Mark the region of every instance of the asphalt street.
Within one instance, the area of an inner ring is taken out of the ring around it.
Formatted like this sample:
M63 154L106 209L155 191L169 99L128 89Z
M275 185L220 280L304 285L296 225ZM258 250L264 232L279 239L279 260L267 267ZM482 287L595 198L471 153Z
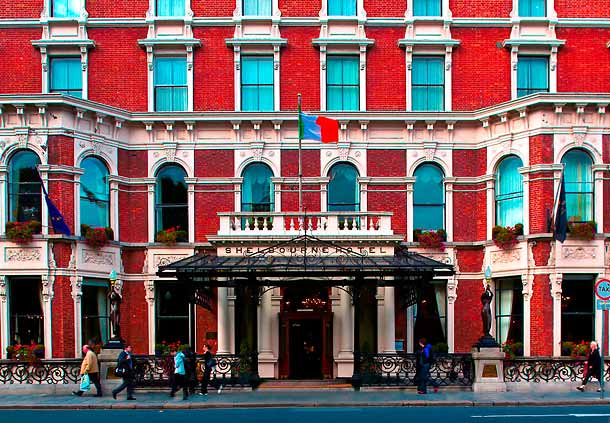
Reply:
M451 423L463 422L485 423L570 422L610 422L610 406L567 406L545 407L378 407L284 408L181 410L43 410L39 411L19 410L8 410L0 411L0 422L38 423L43 422L86 423L166 423L170 422L243 423L339 423L343 422L356 423L382 423L397 422L430 423L434 422Z

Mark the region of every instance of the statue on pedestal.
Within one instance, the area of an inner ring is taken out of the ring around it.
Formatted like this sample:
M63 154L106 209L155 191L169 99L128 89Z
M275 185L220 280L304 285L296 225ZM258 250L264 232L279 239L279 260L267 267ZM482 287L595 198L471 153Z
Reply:
M481 296L481 300L482 306L481 314L483 325L483 337L491 337L492 312L491 311L491 302L493 298L493 294L491 290L490 284L487 284L485 289Z
M122 301L122 297L120 287L117 281L113 281L111 287L108 297L110 302L110 312L111 334L111 340L121 340L120 325L120 305Z

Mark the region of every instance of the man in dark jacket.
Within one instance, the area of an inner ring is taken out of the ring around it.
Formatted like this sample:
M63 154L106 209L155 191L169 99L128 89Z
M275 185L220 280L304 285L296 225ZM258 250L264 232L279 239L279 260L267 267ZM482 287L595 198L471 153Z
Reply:
M112 391L112 395L115 400L117 399L117 395L126 388L127 390L127 400L137 400L133 395L135 380L135 374L132 353L132 349L131 345L126 345L123 351L119 354L118 358L116 374L121 376L123 381L122 384Z
M584 369L583 382L581 386L577 387L577 390L584 391L586 385L591 377L595 377L599 381L601 381L602 374L601 369L601 358L596 341L592 341L590 345L590 350L587 356ZM598 388L598 392L601 391L601 387Z
M418 384L418 394L427 394L427 386L430 381L430 369L432 362L432 349L431 345L427 343L425 338L421 338L419 341L419 347L416 354L416 376ZM438 388L437 383L431 382L434 386L434 392L438 392Z
M204 371L203 378L201 386L201 395L207 395L208 391L207 389L210 379L212 369L214 365L214 360L211 353L209 345L204 344L203 348L203 352Z

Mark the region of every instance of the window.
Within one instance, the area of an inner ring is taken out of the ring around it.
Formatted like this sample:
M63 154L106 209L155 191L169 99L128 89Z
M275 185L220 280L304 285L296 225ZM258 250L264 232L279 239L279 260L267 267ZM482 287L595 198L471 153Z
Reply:
M82 74L80 58L74 57L67 58L52 58L51 61L50 84L50 92L56 93L60 93L80 98L82 98Z
M439 283L429 284L427 283L422 285L419 300L414 310L415 315L413 345L415 351L418 347L418 339L425 337L430 344L446 344L446 283Z
M274 210L274 196L273 187L271 180L273 174L271 170L267 165L260 163L253 163L246 167L242 174L243 180L243 184L241 196L241 210L245 212L270 212Z
M561 338L562 342L570 342L579 343L582 341L588 342L594 339L594 277L591 275L564 275L562 283L561 318Z
M546 9L545 4L547 0L519 0L519 17L542 17L546 16Z
M272 16L272 4L271 0L243 0L243 16Z
M10 321L10 344L42 344L44 341L44 331L43 302L41 281L39 279L11 278L9 281L9 299Z
M328 0L328 16L356 16L356 0Z
M84 280L82 287L81 309L82 319L82 337L83 343L93 340L97 343L106 344L109 338L109 311L108 304L109 282L98 280Z
M156 294L156 343L174 343L179 341L182 344L188 344L192 345L190 333L190 321L192 306L190 305L182 287L174 283L168 282L155 282Z
M184 171L181 167L173 165L169 165L164 167L158 172L157 176L155 196L156 228L157 232L173 228L178 231L185 231L188 235L188 210L187 187L184 179L186 175ZM189 236L179 236L177 241L187 241Z
M521 159L516 156L509 156L502 160L498 167L496 175L496 188L495 192L496 214L496 225L503 226L514 226L519 223L523 223L523 176L519 173L518 168L523 166Z
M359 185L357 179L359 175L357 169L352 165L348 163L339 163L332 166L329 172L328 194L327 211L331 212L350 211L360 211Z
M517 70L517 96L519 97L528 95L539 92L549 92L548 59L547 57L531 57L519 56Z
M413 16L441 16L441 0L413 0Z
M329 56L327 59L327 109L331 111L333 110L342 111L353 111L359 109L359 61L358 57L352 56Z
M187 93L186 70L186 58L176 58L164 57L155 59L154 70L155 111L187 111Z
M414 223L414 229L427 230L433 230L444 229L445 198L443 181L444 177L442 170L436 165L427 163L422 165L417 168L414 174L415 178L413 203Z
M81 9L81 0L52 0L52 16L59 18L66 18L79 17Z
M241 98L243 111L273 111L274 107L274 80L273 57L266 57L244 56L241 60L241 81L242 87Z
M156 5L156 10L157 16L185 16L185 4L184 0L157 0Z
M41 222L41 182L37 167L40 163L38 156L32 151L24 150L17 153L11 158L9 166L9 203L8 207L9 211L9 219L12 221L25 222L33 220Z
M109 194L108 171L105 165L100 159L93 157L89 157L82 161L81 167L85 170L80 179L80 208L81 224L85 224L93 227L110 227L109 212Z
M517 343L521 343L521 350L517 349L517 355L523 355L523 305L522 284L520 279L502 278L494 280L495 284L495 311L496 333L497 341L501 344L508 342L513 344Z
M414 56L412 64L412 111L440 111L444 110L444 57L422 57Z
M589 155L582 150L574 149L565 154L561 161L564 166L564 179L566 195L566 207L568 220L578 222L585 222L593 220L594 188L592 170L592 161Z

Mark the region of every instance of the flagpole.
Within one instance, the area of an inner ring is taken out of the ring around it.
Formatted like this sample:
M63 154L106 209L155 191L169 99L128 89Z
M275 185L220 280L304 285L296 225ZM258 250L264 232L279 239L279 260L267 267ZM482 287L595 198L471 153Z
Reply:
M299 213L303 213L302 196L302 171L301 150L302 139L301 128L301 119L300 115L301 111L301 95L302 94L298 93L298 195Z

